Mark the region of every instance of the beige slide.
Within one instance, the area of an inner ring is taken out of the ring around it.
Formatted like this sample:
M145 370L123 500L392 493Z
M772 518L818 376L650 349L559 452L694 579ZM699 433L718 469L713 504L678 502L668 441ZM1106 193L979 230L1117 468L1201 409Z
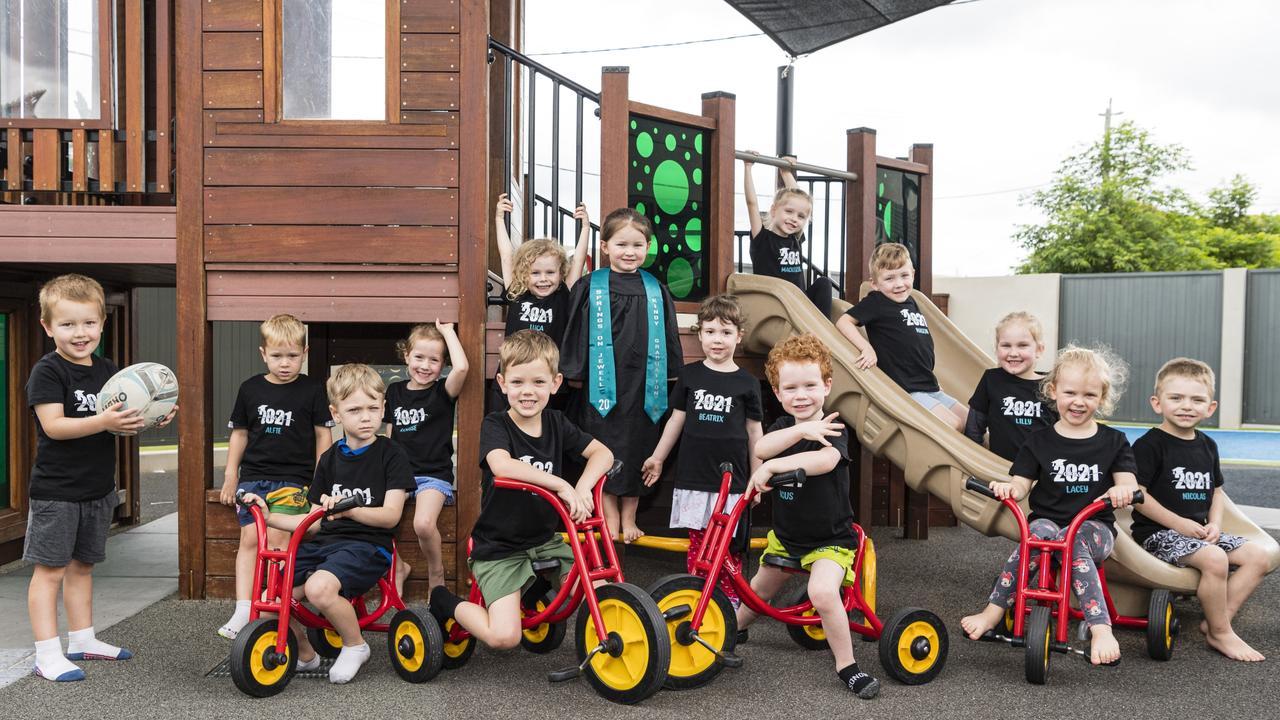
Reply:
M854 365L859 353L794 285L774 278L736 273L729 278L728 291L738 296L749 323L745 347L750 352L763 354L790 335L812 333L832 349L834 381L827 408L839 412L864 448L886 458L903 470L906 483L915 490L928 492L948 503L958 519L985 534L1017 538L1017 524L999 503L963 489L970 475L985 483L1008 477L1009 462L962 436L914 401L878 368L859 370ZM1121 533L1106 570L1112 596L1121 614L1145 616L1150 588L1167 588L1179 594L1194 594L1199 572L1170 566L1142 550L1127 533L1131 518L1127 509L1116 512ZM996 363L918 291L911 294L926 317L935 344L936 374L944 392L966 403L983 372ZM1222 530L1246 537L1267 550L1270 571L1280 565L1280 545L1228 501ZM831 320L838 318L850 306L836 299Z

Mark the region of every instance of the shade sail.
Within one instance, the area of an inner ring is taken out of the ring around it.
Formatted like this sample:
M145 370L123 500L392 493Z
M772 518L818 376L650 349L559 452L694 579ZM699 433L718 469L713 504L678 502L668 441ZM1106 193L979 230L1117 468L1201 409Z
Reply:
M943 5L949 4L953 0L725 0L733 7L762 30L790 55L800 56Z

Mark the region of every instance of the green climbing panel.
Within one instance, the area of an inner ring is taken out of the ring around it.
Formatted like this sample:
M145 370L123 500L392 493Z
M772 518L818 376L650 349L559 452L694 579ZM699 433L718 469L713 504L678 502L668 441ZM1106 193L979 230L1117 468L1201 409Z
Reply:
M909 250L913 264L919 270L920 215L920 175L892 169L877 168L876 207L876 244L895 242L905 245ZM917 271L916 283L919 287L920 275Z

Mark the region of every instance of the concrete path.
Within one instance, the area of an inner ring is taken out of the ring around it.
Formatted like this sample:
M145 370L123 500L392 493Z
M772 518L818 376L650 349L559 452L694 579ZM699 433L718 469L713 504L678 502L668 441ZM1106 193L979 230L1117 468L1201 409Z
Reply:
M100 632L124 620L176 592L178 586L177 533L177 513L171 513L157 520L111 536L107 543L107 560L95 567L94 576L94 628ZM0 617L7 618L0 626L0 688L31 673L34 657L26 604L27 592L32 570L28 565L0 576ZM60 606L59 611L59 629L65 647L66 623Z

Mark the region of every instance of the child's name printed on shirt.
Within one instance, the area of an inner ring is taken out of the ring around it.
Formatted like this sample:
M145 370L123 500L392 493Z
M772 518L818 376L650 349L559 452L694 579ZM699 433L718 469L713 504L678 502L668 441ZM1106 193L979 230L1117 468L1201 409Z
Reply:
M520 305L520 310L519 321L530 324L530 329L542 331L546 325L554 322L554 308L549 308L539 307L528 301L523 301Z
M1174 489L1193 491L1207 491L1213 489L1213 480L1211 472L1189 471L1182 466L1171 468L1171 473L1174 479ZM1208 500L1207 492L1183 492L1182 496L1183 500Z
M1097 464L1072 463L1060 458L1052 461L1051 466L1054 472L1053 481L1057 483L1071 483L1064 490L1068 493L1089 493L1090 489L1087 484L1101 481L1101 472Z
M1002 399L1002 415L1013 418L1013 424L1030 426L1034 423L1034 419L1042 417L1042 405L1040 401L1018 400L1012 396L1007 396Z
M726 419L726 415L732 412L733 402L733 397L710 393L702 389L694 390L695 410L708 412L699 412L698 419L701 421L723 423Z
M425 409L421 408L405 408L398 405L393 411L393 415L396 427L399 432L416 432L418 424L423 422L427 419L428 415Z
M899 311L905 324L909 327L915 328L916 332L921 334L928 335L930 334L928 329L927 322L923 313L915 312L905 308Z
M293 411L277 410L264 404L257 407L260 425L268 426L264 431L268 434L282 434L281 428L291 426L293 421Z

